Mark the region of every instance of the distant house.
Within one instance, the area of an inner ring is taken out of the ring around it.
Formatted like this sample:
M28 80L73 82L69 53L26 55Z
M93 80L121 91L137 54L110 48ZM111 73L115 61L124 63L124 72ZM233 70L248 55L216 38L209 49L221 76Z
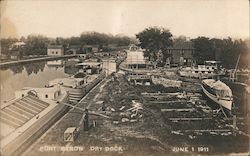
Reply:
M195 62L194 58L194 54L195 50L193 47L191 42L187 42L184 44L180 45L174 44L173 46L168 48L166 52L172 56L168 59L170 60L170 64L182 65L186 65L190 66L191 65Z
M184 65L191 65L194 61L194 56L193 58L194 53L194 49L178 48L173 48L169 49L169 50L172 55L171 59L171 63L175 64Z
M10 45L9 49L10 53L10 58L14 60L19 59L21 59L23 56L22 50L25 46L26 44L23 42L20 41L16 42Z
M16 42L12 44L11 45L9 48L9 50L17 50L24 47L26 44L23 42L20 41Z
M47 49L47 55L52 56L60 56L64 55L64 47L61 45L49 45Z
M83 51L87 53L91 53L90 52L94 53L99 52L100 48L100 46L98 45L84 45L82 48Z
M16 50L11 50L10 53L10 59L15 60L22 58L22 55L20 51Z

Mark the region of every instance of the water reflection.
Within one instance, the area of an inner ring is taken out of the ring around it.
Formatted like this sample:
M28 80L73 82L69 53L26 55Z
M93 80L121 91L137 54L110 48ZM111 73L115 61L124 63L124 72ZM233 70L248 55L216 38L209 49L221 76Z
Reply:
M5 67L1 68L1 71L4 71L9 70L13 72L13 74L15 74L22 73L24 70L24 68L28 75L31 75L32 73L36 74L40 71L41 72L43 72L46 64L46 62L35 62L37 63L21 64L13 66Z
M0 99L2 104L4 100L5 101L9 101L9 100L14 98L14 95L15 91L20 89L24 87L44 87L49 81L54 79L57 78L64 78L74 74L79 70L74 66L75 62L69 62L66 60L59 60L57 61L37 62L26 64L21 64L13 66L1 68L0 71L0 77L1 81L0 82L1 90L0 95L1 99Z
M30 75L33 73L36 74L40 71L41 72L43 72L45 67L46 62L37 62L39 63L35 63L27 64L23 65L26 70L27 74Z
M27 64L21 64L13 66L6 67L2 67L0 70L5 71L5 70L9 70L13 72L15 74L22 73L24 70L25 69L28 75L31 75L32 73L36 74L40 72L43 72L45 67L46 66L51 69L58 70L63 68L65 71L65 73L70 75L75 74L78 70L75 66L76 62L77 64L78 62L74 60L52 60L54 61L40 62L35 62Z

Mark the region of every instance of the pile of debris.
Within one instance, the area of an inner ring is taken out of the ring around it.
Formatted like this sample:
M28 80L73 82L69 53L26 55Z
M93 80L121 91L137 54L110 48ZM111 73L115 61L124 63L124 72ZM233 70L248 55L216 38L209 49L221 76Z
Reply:
M179 87L177 88L181 87L182 81L167 79L168 78L158 77L159 78L152 76L152 82L155 84L160 84L164 86L165 87Z
M121 123L132 122L130 123L137 122L141 117L142 119L142 115L143 109L142 103L139 102L135 100L132 100L132 107L126 109L126 106L122 106L117 110L116 110L113 108L111 108L111 110L113 113L113 124L117 124Z

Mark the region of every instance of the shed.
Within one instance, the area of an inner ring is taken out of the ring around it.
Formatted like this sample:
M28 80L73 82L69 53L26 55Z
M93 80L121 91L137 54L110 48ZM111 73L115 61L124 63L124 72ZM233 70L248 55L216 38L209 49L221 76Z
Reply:
M71 141L74 142L76 138L79 131L79 128L73 127L69 127L65 130L64 135L64 141L69 142Z

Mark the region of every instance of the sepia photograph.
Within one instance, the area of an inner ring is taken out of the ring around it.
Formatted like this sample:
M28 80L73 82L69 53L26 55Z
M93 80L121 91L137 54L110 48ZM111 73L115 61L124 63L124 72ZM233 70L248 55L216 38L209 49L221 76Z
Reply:
M0 156L183 156L206 156L210 155L221 156L250 156L250 0L112 0L0 0L0 150Z

